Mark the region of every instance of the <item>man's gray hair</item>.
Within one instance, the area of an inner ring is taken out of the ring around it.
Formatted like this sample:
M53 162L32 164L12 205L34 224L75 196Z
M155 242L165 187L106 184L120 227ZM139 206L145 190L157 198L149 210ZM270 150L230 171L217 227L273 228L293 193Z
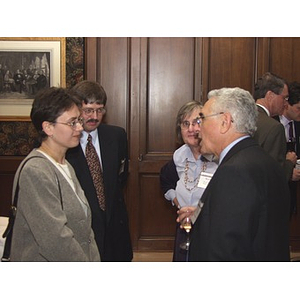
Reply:
M234 88L225 88L217 89L213 90L208 93L208 99L215 98L211 108L212 109L212 113L229 112L233 119L233 123L237 132L248 134L252 137L257 129L256 125L258 113L256 104L251 94L247 91L240 88L236 87Z

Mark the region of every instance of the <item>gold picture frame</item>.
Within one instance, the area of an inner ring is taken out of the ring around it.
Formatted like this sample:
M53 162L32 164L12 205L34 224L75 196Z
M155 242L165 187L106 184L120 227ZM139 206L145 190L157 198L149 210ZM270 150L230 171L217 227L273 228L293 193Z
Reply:
M1 73L7 73L6 81L0 82L0 121L30 121L29 116L33 99L34 92L32 91L33 85L26 84L22 77L24 84L18 83L18 88L13 76L9 76L8 70L10 66L3 66L3 63L16 66L19 66L18 70L24 68L32 67L31 61L33 63L35 72L47 72L43 83L48 86L55 86L66 87L66 39L61 37L5 37L7 38L0 37L0 57ZM37 64L44 67L37 71ZM14 74L24 72L22 71L13 70ZM31 87L31 93L28 92ZM43 55L42 59L39 58Z

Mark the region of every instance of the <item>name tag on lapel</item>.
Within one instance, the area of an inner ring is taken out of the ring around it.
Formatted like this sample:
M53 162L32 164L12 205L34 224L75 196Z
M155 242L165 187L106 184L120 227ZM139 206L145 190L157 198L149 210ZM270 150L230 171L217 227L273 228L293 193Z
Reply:
M210 181L213 175L213 174L205 172L201 172L200 178L198 183L198 187L202 188L206 188Z

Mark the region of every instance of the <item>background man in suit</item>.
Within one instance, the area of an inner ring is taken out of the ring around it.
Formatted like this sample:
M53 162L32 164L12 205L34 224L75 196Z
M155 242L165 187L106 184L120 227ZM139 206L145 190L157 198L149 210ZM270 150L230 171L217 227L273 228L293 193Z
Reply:
M204 152L213 153L219 158L219 166L202 196L201 200L204 204L200 212L199 205L193 215L195 222L192 229L190 249L190 261L289 261L289 189L280 165L263 150L252 137L256 129L257 109L255 102L250 93L240 88L225 88L212 91L208 95L209 100L205 104L200 115L201 122L200 126L201 148ZM193 208L181 208L179 212L178 221L182 221L186 216L192 214Z
M296 152L298 159L300 156L300 94L300 83L294 82L289 85L289 99L285 104L283 114L279 116L273 117L277 120L283 125L285 130L286 141L287 149L286 147L287 152L289 151ZM297 183L300 179L300 169L293 168L292 179L289 182L291 197L290 217L291 215L296 212L297 196Z
M258 79L257 83L255 85L254 98L258 107L258 111L259 113L257 123L257 130L254 136L259 145L263 147L266 152L279 162L284 169L287 181L291 179L294 166L295 166L297 158L295 152L290 152L286 153L286 142L284 129L282 125L274 120L272 117L282 114L289 96L287 83L283 79L273 74L268 72Z
M123 191L128 175L128 145L126 132L123 128L102 123L103 117L106 111L105 108L107 97L105 92L102 86L96 82L90 81L81 81L71 89L78 97L82 103L82 114L84 131L83 131L79 146L70 150L67 154L67 159L72 165L89 202L92 212L92 225L102 261L131 261L133 256L130 236L129 232L128 217L126 207L124 200ZM100 207L95 184L93 182L92 175L86 157L86 150L89 135L91 135L93 144L96 149L103 175L105 205Z

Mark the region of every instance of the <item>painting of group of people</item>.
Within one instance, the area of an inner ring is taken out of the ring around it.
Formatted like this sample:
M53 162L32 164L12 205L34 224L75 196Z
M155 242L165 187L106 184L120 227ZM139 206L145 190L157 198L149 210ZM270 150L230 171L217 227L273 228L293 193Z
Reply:
M0 98L32 98L39 90L50 86L50 79L49 56L45 53L27 53L5 52L0 52Z

